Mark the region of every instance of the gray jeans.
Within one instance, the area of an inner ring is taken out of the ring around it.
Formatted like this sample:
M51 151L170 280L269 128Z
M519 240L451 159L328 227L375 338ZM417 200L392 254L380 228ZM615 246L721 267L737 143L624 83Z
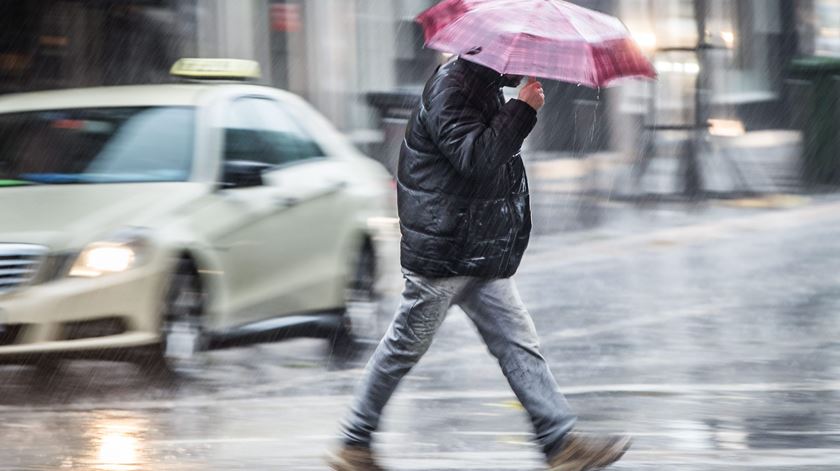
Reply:
M342 424L345 444L356 446L370 446L373 432L377 429L383 409L401 380L427 351L450 306L459 305L476 326L489 350L497 359L512 389L529 415L534 427L537 442L547 454L554 453L561 439L574 425L576 419L563 395L558 390L558 386L544 358L539 351L539 342L532 319L523 304L512 279L482 279L467 277L432 279L405 272L404 276L406 281L401 302L393 321L368 363L349 415Z

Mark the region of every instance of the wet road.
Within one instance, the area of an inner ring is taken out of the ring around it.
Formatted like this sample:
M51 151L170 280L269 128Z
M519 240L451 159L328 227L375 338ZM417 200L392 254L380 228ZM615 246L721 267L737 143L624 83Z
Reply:
M541 333L544 352L586 431L627 432L636 436L636 445L616 470L658 470L677 465L682 470L757 469L766 470L840 470L840 203L829 202L780 211L732 210L661 213L619 211L621 218L597 230L538 238L516 281ZM365 356L347 359L330 356L321 340L300 340L213 353L208 369L193 381L176 384L148 380L131 365L88 362L69 363L55 378L37 378L30 369L0 367L0 470L90 469L95 470L322 470L321 454L331 444ZM542 465L537 449L530 443L526 417L464 315L454 308L429 354L404 383L388 410L379 444L385 463L395 470L538 470Z

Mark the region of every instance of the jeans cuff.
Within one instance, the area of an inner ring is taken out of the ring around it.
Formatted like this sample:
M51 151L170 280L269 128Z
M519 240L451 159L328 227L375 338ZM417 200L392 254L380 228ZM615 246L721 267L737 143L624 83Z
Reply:
M355 433L349 433L345 431L341 440L344 445L348 447L371 448L372 442L372 436L361 436Z
M543 448L544 454L549 458L553 457L562 451L564 446L564 442L569 433L573 430L576 420L572 420L557 436L552 438Z

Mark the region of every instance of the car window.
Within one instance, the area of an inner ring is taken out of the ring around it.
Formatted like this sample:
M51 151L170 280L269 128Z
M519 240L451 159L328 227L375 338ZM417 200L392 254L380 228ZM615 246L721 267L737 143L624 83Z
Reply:
M280 104L270 99L254 98L240 98L231 104L225 118L225 160L253 161L275 165L281 165L324 156L323 152L310 135L294 121L292 115L282 108Z
M126 108L87 108L15 113L0 116L0 180L5 182L2 186L38 183L45 184L184 181L189 178L193 162L194 112L193 108L167 107Z

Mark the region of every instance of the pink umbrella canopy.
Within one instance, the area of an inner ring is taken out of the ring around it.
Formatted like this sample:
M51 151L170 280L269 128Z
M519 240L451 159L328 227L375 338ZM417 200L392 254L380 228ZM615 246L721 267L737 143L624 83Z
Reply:
M455 54L504 74L542 77L599 88L624 77L657 77L654 68L631 38L628 30L619 19L560 0L445 0L417 16L417 20L424 28L426 46L439 51Z

